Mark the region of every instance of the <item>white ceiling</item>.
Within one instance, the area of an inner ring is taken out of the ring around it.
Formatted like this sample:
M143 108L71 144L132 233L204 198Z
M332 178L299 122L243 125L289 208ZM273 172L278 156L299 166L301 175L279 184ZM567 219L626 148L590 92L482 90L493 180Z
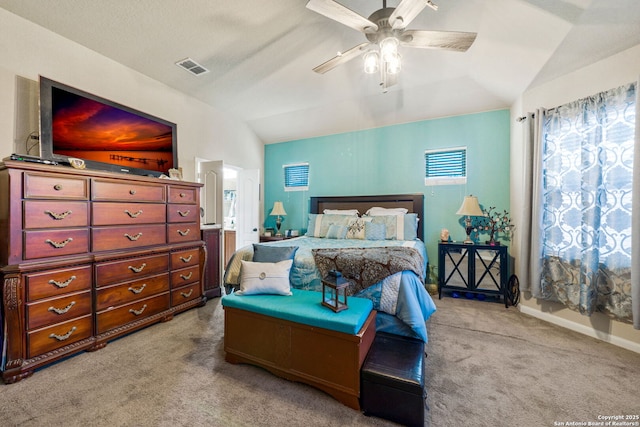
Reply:
M376 78L363 73L361 60L357 58L323 75L314 73L311 68L366 40L363 34L307 9L305 0L235 0L231 1L199 0L0 0L0 7L23 17L170 86L240 118L266 143L283 141L440 117L509 107L526 89L636 45L640 44L640 0L434 0L440 10L425 8L407 28L416 29L477 32L477 40L466 53L402 48L403 68L398 83L385 94L381 92ZM366 17L382 6L382 0L340 0L341 4ZM174 64L185 57L192 58L212 71L197 78ZM389 0L387 6L396 7L400 0Z

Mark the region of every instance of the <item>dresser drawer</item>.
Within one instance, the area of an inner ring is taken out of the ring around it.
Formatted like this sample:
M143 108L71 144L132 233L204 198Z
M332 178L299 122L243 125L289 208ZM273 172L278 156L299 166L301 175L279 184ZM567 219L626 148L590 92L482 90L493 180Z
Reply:
M96 310L101 311L109 308L118 306L155 295L169 290L169 276L167 272L159 275L148 277L138 280L101 288L97 290L96 297Z
M31 330L44 326L58 323L82 316L90 314L92 309L91 291L87 291L56 298L49 299L27 304L26 310L27 320L27 328Z
M190 283L200 280L199 270L199 266L195 266L171 272L171 285L172 289L178 288Z
M175 252L171 254L171 268L175 270L189 266L199 265L200 257L199 259L200 248L196 248L183 251Z
M113 227L98 227L92 229L92 237L93 251L96 252L109 250L126 249L147 246L166 244L166 227L162 224L157 225L144 225Z
M175 243L199 240L200 238L200 232L199 223L189 223L173 224L167 225L168 243Z
M167 204L168 216L168 222L176 223L179 222L197 222L199 219L199 207L196 205Z
M89 252L89 232L87 228L80 228L76 229L50 230L24 231L24 259L30 259L52 257L75 254L80 254Z
M42 354L87 338L91 337L93 328L92 315L87 316L75 319L48 327L33 331L27 333L27 358L32 358Z
M170 308L170 295L168 292L161 295L138 301L118 308L108 309L97 314L97 324L96 328L98 335L120 326L152 316Z
M28 229L49 228L76 227L89 226L89 210L87 202L71 201L62 202L53 200L41 201L29 200L24 202L24 228Z
M92 206L92 224L97 226L106 225L133 224L156 223L166 223L166 204L121 203L101 202L94 202Z
M172 306L176 306L183 303L193 300L201 296L201 286L199 282L187 286L177 289L176 289L171 292L171 302Z
M169 254L161 254L145 257L135 258L119 261L102 262L96 265L96 287L99 287L124 281L134 280L151 275L168 271L169 263Z
M94 179L92 182L92 200L101 201L125 201L148 202L165 202L165 185L138 183L132 183L117 181Z
M52 175L33 173L24 173L24 197L28 199L31 198L56 199L74 199L89 200L89 187L87 178L77 177L71 177Z
M173 185L169 185L169 203L195 204L198 199L198 194L199 188L184 187L180 186Z
M25 278L27 297L28 302L43 298L58 296L72 292L91 289L92 277L92 269L90 265L46 271L45 272L31 273L26 274Z

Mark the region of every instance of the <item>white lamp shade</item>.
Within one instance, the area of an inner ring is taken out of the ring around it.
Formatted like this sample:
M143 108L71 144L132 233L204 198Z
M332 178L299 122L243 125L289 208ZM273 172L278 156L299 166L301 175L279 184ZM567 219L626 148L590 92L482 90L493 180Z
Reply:
M474 216L485 216L480 207L478 200L475 196L470 195L465 197L461 206L456 213L457 215Z
M287 215L285 210L284 209L283 204L281 201L277 201L275 202L274 203L273 208L270 214L272 216L285 216Z

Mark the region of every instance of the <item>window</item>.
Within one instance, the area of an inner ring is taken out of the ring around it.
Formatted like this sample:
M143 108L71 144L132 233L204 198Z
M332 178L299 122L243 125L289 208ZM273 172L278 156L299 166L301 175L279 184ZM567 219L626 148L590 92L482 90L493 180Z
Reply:
M466 183L466 147L448 148L450 149L429 150L425 151L425 185L437 185L460 184Z
M284 175L284 191L304 191L308 190L309 180L309 163L299 163L295 164L283 165Z

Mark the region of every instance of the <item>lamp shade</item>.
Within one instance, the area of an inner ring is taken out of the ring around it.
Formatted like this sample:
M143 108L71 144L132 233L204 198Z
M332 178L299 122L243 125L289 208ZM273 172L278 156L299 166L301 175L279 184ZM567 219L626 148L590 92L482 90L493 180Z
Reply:
M472 195L465 196L465 197L461 206L456 213L457 215L474 216L485 216L479 205L477 197Z
M270 214L272 216L285 216L287 215L285 209L284 211L283 203L280 201L275 201L272 210Z

